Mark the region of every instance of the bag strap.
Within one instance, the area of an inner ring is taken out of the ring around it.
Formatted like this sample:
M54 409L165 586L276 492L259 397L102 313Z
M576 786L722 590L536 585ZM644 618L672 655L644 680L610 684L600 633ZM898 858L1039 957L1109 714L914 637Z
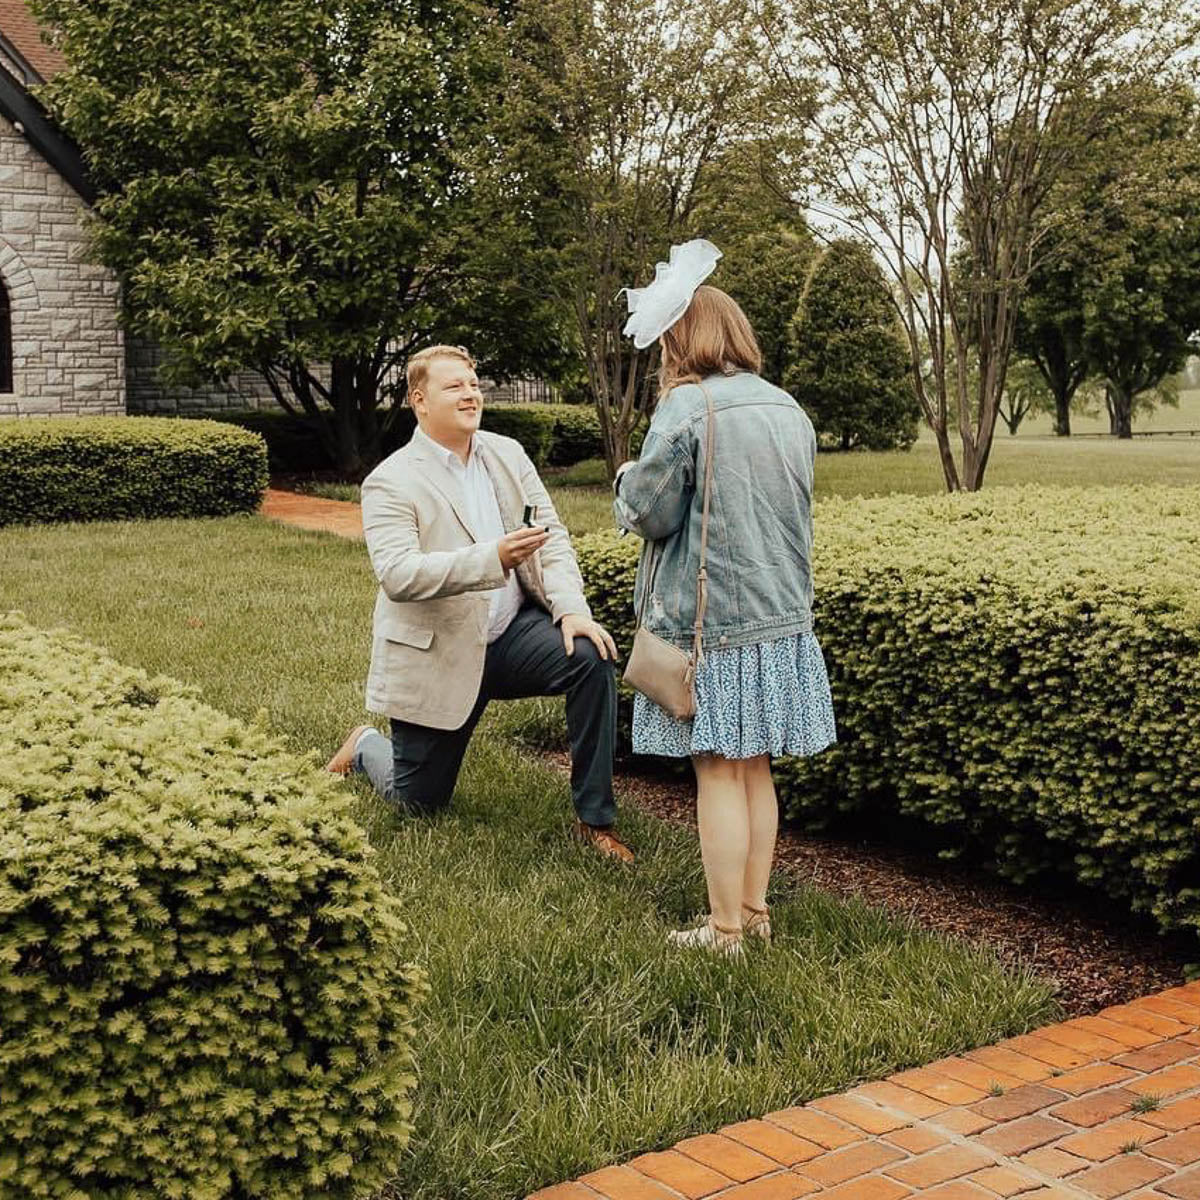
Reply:
M715 412L711 395L701 383L707 406L707 438L700 557L697 585L697 597L693 655L695 665L699 666L703 661L702 638L703 622L707 605L707 574L706 563L715 440Z
M693 652L694 665L699 665L703 661L702 640L702 628L707 605L707 573L706 566L715 440L715 411L711 395L705 386L699 384L706 398L707 412L707 444L705 454L705 469L700 554L697 582L697 597ZM636 615L637 628L643 625L645 611L661 559L661 548L656 543L650 550L651 567L648 571L640 607Z

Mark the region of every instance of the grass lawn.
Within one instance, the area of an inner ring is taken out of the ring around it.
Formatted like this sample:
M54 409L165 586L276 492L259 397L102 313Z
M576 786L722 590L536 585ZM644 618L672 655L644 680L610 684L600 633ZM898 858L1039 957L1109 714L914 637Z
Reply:
M1001 970L990 954L782 879L774 894L777 947L736 964L667 951L662 931L703 909L703 879L693 835L630 810L621 824L641 856L635 870L621 869L566 841L569 806L566 783L500 737L497 705L475 738L451 815L432 821L398 822L357 782L357 807L377 849L380 870L403 902L411 924L411 956L428 967L434 991L418 1017L419 1088L413 1146L398 1164L393 1194L412 1200L506 1200L625 1156L1036 1026L1057 1016L1048 986L1024 973ZM0 610L18 609L39 626L66 625L126 662L197 684L208 702L245 718L265 707L272 725L320 762L361 714L374 586L361 544L245 518L0 529Z
M985 487L1011 486L1032 482L1078 486L1136 483L1200 484L1200 436L1137 438L1123 442L1108 437L1063 439L1025 434L1025 426L1015 438L999 427L985 480ZM909 452L824 452L818 455L815 471L816 497L895 494L935 494L946 490L935 443L927 430ZM543 472L566 526L577 534L613 528L611 494L603 461L597 459ZM1161 409L1136 427L1200 428L1200 391L1185 393L1180 409ZM305 486L311 493L342 500L357 500L356 485L314 483Z
M1200 484L1200 438L1113 439L1011 438L1005 433L997 435L984 487L1012 486L1033 482L1076 486L1145 483ZM816 497L885 495L894 493L937 494L946 490L936 447L932 437L924 437L909 452L823 452L817 456L814 481ZM547 472L547 481L566 524L576 534L613 528L611 493L601 460L590 460L560 472Z

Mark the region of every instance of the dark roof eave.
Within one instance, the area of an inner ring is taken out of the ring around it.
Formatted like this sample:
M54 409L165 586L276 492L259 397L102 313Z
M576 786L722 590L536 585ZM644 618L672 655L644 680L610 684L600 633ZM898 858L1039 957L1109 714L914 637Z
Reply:
M7 70L0 66L0 113L14 123L19 123L28 142L89 205L96 200L96 191L89 181L80 151L49 119L40 103Z

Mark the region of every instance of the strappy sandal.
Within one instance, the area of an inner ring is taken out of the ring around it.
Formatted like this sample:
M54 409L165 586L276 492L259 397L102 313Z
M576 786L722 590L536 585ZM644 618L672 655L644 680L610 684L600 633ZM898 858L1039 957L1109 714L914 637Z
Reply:
M758 938L767 944L771 944L772 936L769 908L760 908L742 903L743 921L742 934Z
M689 948L701 948L732 957L739 957L743 954L742 929L720 927L710 915L696 928L667 932L667 941L674 946Z

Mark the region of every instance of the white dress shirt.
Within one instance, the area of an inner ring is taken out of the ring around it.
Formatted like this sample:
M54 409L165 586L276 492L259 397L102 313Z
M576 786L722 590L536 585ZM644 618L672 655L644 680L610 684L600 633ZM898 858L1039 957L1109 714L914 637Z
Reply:
M440 457L462 487L468 514L479 542L498 541L506 534L494 486L481 457L475 450L473 441L465 466L457 453L432 440L418 425L413 436L422 440L429 450ZM492 643L504 633L522 606L524 597L516 572L511 570L506 572L506 584L490 592L488 642Z

